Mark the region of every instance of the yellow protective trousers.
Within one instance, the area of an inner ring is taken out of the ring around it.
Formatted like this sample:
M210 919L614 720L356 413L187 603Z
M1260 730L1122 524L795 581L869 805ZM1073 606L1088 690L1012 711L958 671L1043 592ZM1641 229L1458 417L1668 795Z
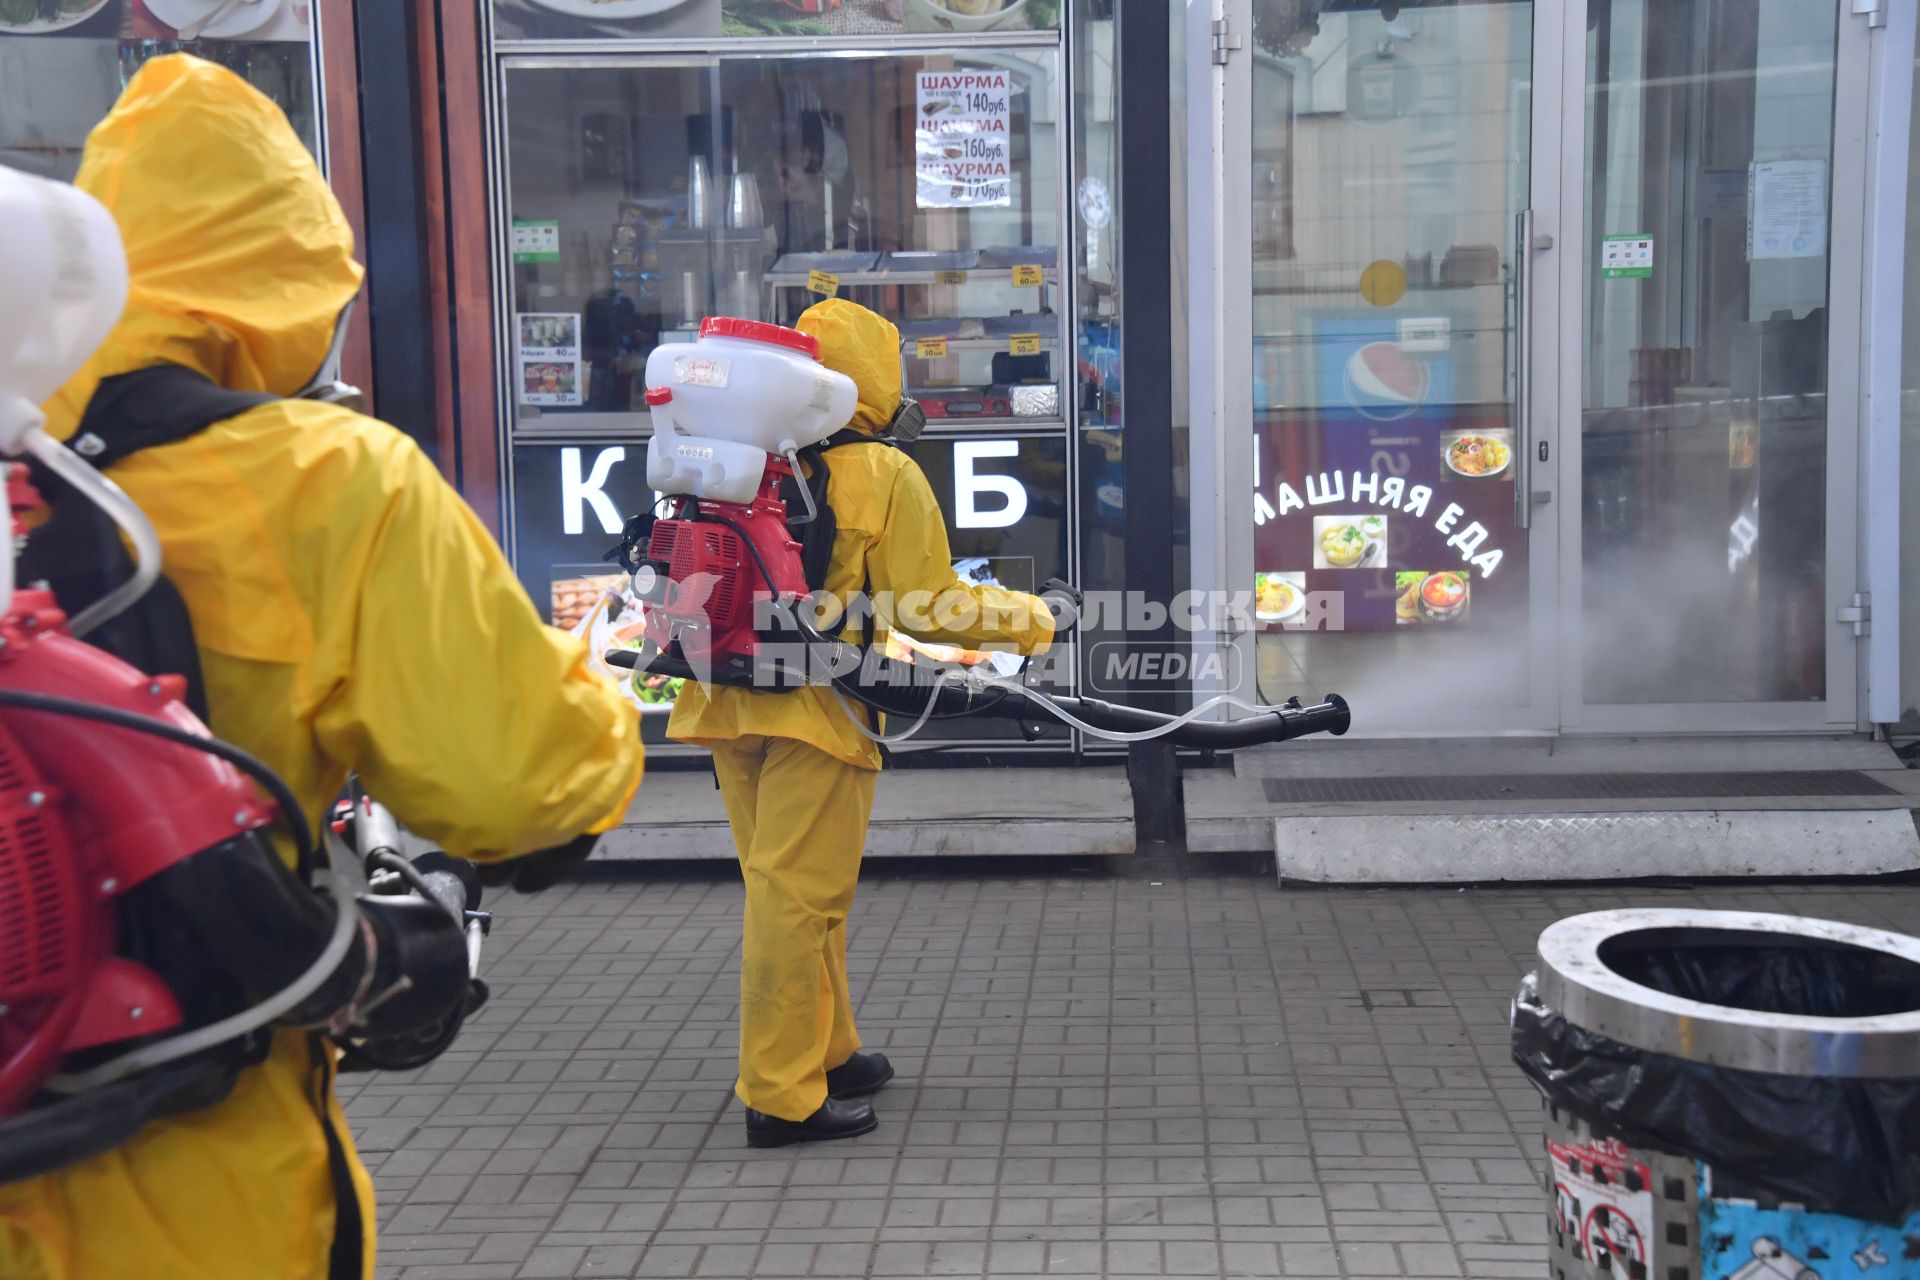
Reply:
M826 1071L847 1061L860 1046L846 978L846 932L878 774L794 739L750 735L712 743L715 769L745 880L738 1098L750 1108L785 1120L804 1120L826 1101Z

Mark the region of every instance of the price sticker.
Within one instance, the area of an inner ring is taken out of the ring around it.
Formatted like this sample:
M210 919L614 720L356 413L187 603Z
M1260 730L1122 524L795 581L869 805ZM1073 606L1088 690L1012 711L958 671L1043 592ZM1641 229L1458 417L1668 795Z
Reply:
M1019 287L1041 286L1044 282L1044 270L1039 264L1016 265L1012 269L1012 283Z
M943 338L916 339L915 348L916 356L921 359L940 359L948 356L948 340Z
M1010 353L1014 355L1030 356L1039 354L1041 350L1041 337L1037 334L1017 334L1011 336L1009 346Z
M963 270L941 270L936 273L936 282L943 285L957 285L964 284L967 279L967 272Z
M810 292L827 297L837 296L840 285L840 278L835 274L819 270L811 270L808 275L807 287Z

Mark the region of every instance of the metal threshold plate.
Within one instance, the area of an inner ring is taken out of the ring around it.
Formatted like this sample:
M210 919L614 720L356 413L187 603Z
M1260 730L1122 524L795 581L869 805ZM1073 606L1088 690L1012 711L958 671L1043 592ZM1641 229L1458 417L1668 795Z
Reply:
M1427 802L1576 801L1822 797L1875 797L1901 794L1859 771L1776 771L1643 774L1597 773L1562 775L1487 775L1320 778L1263 778L1264 795L1270 804L1294 804Z

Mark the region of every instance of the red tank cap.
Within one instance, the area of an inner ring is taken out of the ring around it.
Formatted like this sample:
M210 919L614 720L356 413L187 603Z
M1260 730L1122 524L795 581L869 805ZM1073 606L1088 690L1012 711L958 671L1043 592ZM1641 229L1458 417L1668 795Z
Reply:
M815 361L819 360L819 343L812 336L791 328L762 322L728 317L709 317L702 322L699 337L721 337L766 343L785 347L802 352Z
M670 402L674 398L671 389L667 387L653 387L646 390L644 398L646 403L650 406L659 406Z

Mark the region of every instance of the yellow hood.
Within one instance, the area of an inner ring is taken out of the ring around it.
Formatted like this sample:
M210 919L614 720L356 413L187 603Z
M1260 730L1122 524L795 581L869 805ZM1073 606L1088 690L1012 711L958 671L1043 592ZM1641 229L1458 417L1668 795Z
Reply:
M129 298L123 315L91 361L45 405L51 432L62 439L72 433L101 379L169 361L196 369L229 388L291 395L306 387L325 361L340 314L358 291L363 269L354 261L352 233L333 194L279 107L232 72L187 54L153 59L134 76L109 115L90 133L76 185L101 201L115 218L129 259Z
M902 399L901 341L897 326L871 310L845 300L834 298L815 304L800 316L794 327L818 340L822 365L850 378L855 383L859 401L850 425L874 433L887 426Z

